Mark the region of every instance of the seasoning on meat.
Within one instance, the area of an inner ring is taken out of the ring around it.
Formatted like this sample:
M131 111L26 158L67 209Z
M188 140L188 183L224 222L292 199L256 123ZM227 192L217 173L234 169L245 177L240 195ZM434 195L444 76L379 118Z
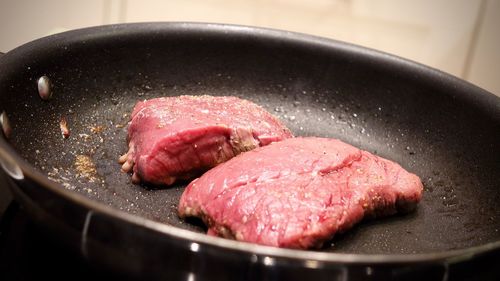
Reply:
M184 96L159 98L138 102L133 110L128 131L129 151L120 158L119 162L123 163L122 170L126 172L133 171L132 182L142 181L158 185L169 185L180 179L190 179L211 168L243 152L291 137L291 132L276 118L259 106L249 101L233 97L218 97L203 95L205 96Z
M209 228L208 234L271 246L303 249L320 247L337 233L344 232L365 217L379 217L412 210L421 199L423 186L419 178L395 163L354 147L339 140L313 137L305 138L298 137L279 142L244 153L212 169L188 185L181 198L178 211L181 217L194 216L202 218Z

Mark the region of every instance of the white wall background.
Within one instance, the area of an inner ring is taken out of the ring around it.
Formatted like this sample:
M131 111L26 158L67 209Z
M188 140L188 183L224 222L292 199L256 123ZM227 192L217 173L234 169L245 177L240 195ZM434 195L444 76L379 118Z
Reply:
M500 96L500 34L497 30L500 26L500 0L298 0L95 0L47 0L43 1L27 0L0 0L0 51L5 52L34 39L54 33L77 28L111 23L153 21L194 21L231 23L276 28L313 34L345 41L395 54L431 66L467 80Z

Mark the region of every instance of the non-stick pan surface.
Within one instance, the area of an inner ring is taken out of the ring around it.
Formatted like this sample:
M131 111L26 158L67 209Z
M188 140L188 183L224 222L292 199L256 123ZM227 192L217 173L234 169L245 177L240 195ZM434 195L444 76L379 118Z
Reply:
M421 177L425 187L424 196L416 211L409 214L363 222L346 233L336 237L321 251L360 254L419 254L461 249L494 243L500 240L500 223L498 203L500 199L500 102L497 97L469 84L434 70L388 55L334 41L290 33L241 27L193 24L156 24L112 26L80 30L41 39L10 52L0 59L0 110L5 111L13 128L9 142L19 154L41 174L60 184L59 188L74 192L122 211L159 222L198 232L205 232L203 225L196 221L185 222L177 217L177 203L186 183L167 188L133 185L128 174L121 173L117 158L127 150L126 138L127 124L133 105L140 100L163 96L192 95L232 95L252 100L280 118L298 136L319 136L336 138L397 162L405 168ZM37 89L37 79L43 75L50 77L54 96L50 101L41 101ZM61 135L59 124L62 117L67 119L71 135L65 140Z

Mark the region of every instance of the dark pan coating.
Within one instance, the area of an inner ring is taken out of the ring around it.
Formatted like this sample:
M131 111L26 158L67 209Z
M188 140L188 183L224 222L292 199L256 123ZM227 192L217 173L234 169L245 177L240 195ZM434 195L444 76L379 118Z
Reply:
M13 52L9 56L17 59L15 65L5 61L10 67L3 70L0 80L0 110L8 113L13 129L11 141L19 153L46 175L62 183L61 188L67 188L113 207L154 220L199 232L206 231L200 224L184 222L177 217L177 205L184 184L161 190L131 184L129 175L121 173L116 158L126 152L126 123L135 101L154 97L201 94L238 96L255 102L279 117L298 136L334 137L399 163L406 169L421 177L425 188L423 199L417 211L411 214L374 221L366 221L344 235L336 238L323 250L353 253L424 253L465 248L500 240L498 160L500 156L500 124L497 98L487 110L468 93L472 88L454 89L437 75L432 79L422 71L409 72L402 68L383 64L377 58L361 59L340 49L314 48L302 42L285 43L276 39L263 40L243 33L228 40L224 35L207 32L186 36L174 32L126 33L116 29L119 40L98 39L105 33L83 34L78 40L57 42L49 48L28 52L29 46L25 49L22 57ZM44 74L53 82L53 100L43 101L38 97L36 80ZM59 124L62 115L66 118L71 134L68 139L62 139Z

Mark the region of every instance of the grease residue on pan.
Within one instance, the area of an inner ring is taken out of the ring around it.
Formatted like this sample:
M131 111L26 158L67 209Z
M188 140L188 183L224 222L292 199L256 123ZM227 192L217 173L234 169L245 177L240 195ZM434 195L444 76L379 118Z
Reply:
M422 178L425 188L423 199L416 211L408 215L364 222L331 242L335 245L323 250L356 253L422 253L465 248L499 240L500 221L497 207L500 198L494 164L499 160L491 152L498 152L496 137L483 132L494 127L491 123L475 121L488 119L447 92L449 88L437 83L422 82L413 75L368 61L363 63L357 56L335 56L329 52L300 45L290 48L277 42L252 41L249 49L246 39L236 38L229 45L213 38L200 49L199 41L179 37L175 44L161 36L144 38L149 42L125 47L114 42L87 43L83 53L79 42L73 47L60 46L60 52L51 52L49 57L42 59L34 54L26 55L21 65L13 65L8 73L22 73L7 83L0 83L0 91L16 98L0 98L0 109L7 110L12 127L11 145L41 172L67 189L120 210L160 222L199 232L206 231L200 224L182 221L177 217L177 204L184 187L183 183L164 189L131 184L130 175L121 173L117 158L127 151L127 121L136 101L155 97L188 94L233 95L252 100L280 118L296 135L333 137L397 162ZM36 87L38 78L45 75L51 79L52 98L47 101L41 100ZM95 165L95 177L93 181L79 172L75 163L80 154ZM62 138L59 123L62 116L66 117L71 135L66 139Z
M166 95L194 94L200 92L216 95L232 94L249 99L259 104L280 118L296 135L334 137L342 139L376 153L387 155L402 154L406 157L404 165L411 170L420 170L416 161L421 153L421 148L408 144L408 132L402 129L396 132L387 132L382 140L376 138L378 133L374 133L371 120L382 120L385 111L381 106L368 111L357 103L336 102L329 92L298 91L277 84L275 89L268 89L269 94L265 94L266 89L260 90L260 94L252 96L253 88L239 93L212 92L202 87L197 91L189 92L176 87L153 89L149 87L133 88L120 95L111 94L94 101L86 100L81 101L85 106L78 103L46 105L51 108L50 120L57 121L59 113L66 114L71 122L71 136L65 140L57 134L57 127L47 122L45 130L39 130L38 142L32 143L22 151L24 156L34 162L46 175L66 188L127 212L172 225L197 231L206 231L202 224L193 220L186 222L177 217L177 204L184 187L183 183L167 189L130 184L130 175L120 172L120 166L117 162L118 157L126 151L127 124L130 112L136 101ZM417 211L402 217L398 216L375 221L367 221L345 234L336 237L331 243L331 251L362 251L368 245L377 252L389 252L412 253L426 250L412 248L411 243L428 245L429 251L442 240L441 248L453 248L467 245L467 240L450 242L446 237L430 236L419 227L425 215L439 215L451 220L459 232L464 230L467 224L464 202L457 202L454 188L455 184L441 178L439 172L434 171L430 177L422 177L426 187L424 199ZM398 248L394 249L393 236L404 237ZM437 206L429 201L438 198ZM271 94L277 90L281 91L279 95ZM471 236L476 234L471 230Z

